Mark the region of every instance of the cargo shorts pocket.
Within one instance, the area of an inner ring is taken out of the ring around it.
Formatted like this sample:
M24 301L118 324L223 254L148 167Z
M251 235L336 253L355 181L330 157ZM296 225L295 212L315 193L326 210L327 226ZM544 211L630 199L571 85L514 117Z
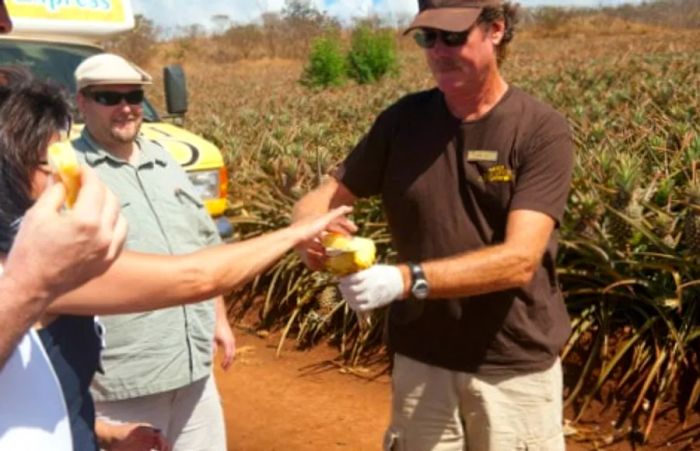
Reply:
M405 439L403 432L398 428L392 426L387 429L384 436L383 451L405 451L404 439Z

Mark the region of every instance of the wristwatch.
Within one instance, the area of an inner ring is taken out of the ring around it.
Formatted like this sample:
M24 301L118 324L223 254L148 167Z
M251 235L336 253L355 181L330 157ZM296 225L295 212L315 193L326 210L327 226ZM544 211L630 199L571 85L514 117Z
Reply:
M411 285L410 289L411 297L419 300L426 299L429 293L429 285L422 268L420 265L412 262L408 262L407 265L409 268L411 276Z

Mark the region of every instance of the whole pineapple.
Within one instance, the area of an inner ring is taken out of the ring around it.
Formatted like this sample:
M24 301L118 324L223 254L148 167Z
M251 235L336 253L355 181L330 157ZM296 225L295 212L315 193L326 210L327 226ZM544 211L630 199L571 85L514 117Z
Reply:
M602 206L597 195L593 192L589 191L582 191L577 194L576 198L578 202L576 203L577 221L574 227L574 232L579 238L592 239L596 238L599 227L599 223L602 210Z
M640 170L638 160L630 156L626 155L620 158L616 178L616 193L610 204L612 209L629 217L641 217L641 207L639 204L639 192L635 189L640 175ZM610 237L612 243L618 250L627 250L629 246L629 241L634 233L630 223L613 212L608 213L606 230Z
M700 254L700 183L695 180L691 181L686 189L686 198L687 206L683 226L683 238L682 240L684 247L694 254Z
M340 301L340 299L337 295L337 291L335 285L329 285L323 289L317 299L318 302L319 312L322 316L326 316L333 312L336 306Z

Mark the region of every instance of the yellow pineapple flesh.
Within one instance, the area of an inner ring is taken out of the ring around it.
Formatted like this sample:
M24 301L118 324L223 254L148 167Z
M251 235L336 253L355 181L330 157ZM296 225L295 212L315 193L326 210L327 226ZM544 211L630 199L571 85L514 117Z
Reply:
M69 209L73 206L77 198L81 185L81 177L80 166L74 151L70 143L66 141L62 141L51 144L48 149L48 159L50 164L56 172L66 191L66 205Z
M353 273L368 268L374 264L376 256L376 248L373 240L366 238L348 236L336 233L329 233L323 237L322 243L326 250L328 257L325 264L326 269L333 274L341 276Z

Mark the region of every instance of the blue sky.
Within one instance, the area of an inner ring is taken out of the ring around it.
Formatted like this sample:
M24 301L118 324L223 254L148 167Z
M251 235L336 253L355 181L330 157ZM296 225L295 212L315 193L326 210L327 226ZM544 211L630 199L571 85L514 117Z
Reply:
M134 10L153 20L156 24L164 27L183 26L194 24L200 24L208 28L212 26L211 17L217 14L226 14L234 23L245 23L254 20L264 12L280 11L285 4L285 0L207 0L203 1L181 0L133 0ZM390 18L412 16L417 10L417 0L309 0L318 10L326 11L329 15L343 19L374 14ZM520 0L521 5L526 6L544 5L565 6L609 6L624 3L626 0ZM639 0L628 0L627 3L633 3Z

